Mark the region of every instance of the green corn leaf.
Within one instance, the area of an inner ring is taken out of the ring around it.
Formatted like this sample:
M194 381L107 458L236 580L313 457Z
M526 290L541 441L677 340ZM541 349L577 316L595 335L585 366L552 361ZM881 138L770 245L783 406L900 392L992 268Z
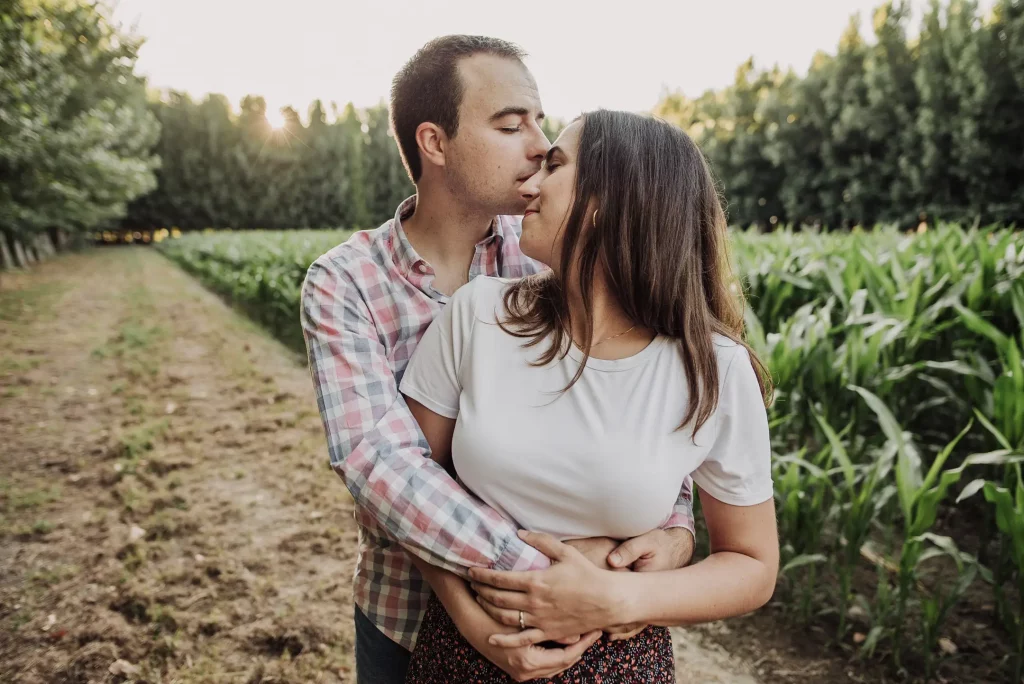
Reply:
M983 488L987 481L979 478L972 481L965 486L955 501L956 504L973 496Z
M843 444L831 426L818 414L814 412L814 416L826 437L831 447L832 455L839 463L842 470L847 487L852 489L855 485L856 481L855 469L849 457Z
M802 554L792 559L780 570L780 574L784 575L797 568L813 564L824 563L828 561L828 557L823 554Z
M986 321L973 311L958 303L953 305L958 313L962 321L968 329L975 333L983 336L992 341L1000 352L1005 349L1008 342L1008 337L994 326Z
M974 412L980 423L991 433L995 436L1000 445L1004 447L1005 450L1012 451L1013 449L1009 441L998 428L997 428L976 408Z
M932 487L939 475L946 461L959 442L969 431L974 424L972 419L965 428L951 441L942 450L935 458L929 471L922 484L922 488L926 490Z

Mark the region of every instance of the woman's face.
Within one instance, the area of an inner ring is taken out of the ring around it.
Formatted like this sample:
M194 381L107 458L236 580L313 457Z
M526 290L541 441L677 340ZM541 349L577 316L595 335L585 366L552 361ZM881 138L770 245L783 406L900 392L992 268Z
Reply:
M543 168L521 185L520 194L527 203L522 224L520 247L524 254L557 270L560 263L564 231L574 199L577 151L582 121L575 121L564 130L547 153Z

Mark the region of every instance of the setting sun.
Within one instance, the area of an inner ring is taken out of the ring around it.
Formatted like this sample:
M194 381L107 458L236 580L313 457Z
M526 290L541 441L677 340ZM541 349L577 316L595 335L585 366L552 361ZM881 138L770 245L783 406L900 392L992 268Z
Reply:
M266 113L266 117L271 127L276 130L279 130L284 128L287 123L283 114L280 110L273 109L269 109Z

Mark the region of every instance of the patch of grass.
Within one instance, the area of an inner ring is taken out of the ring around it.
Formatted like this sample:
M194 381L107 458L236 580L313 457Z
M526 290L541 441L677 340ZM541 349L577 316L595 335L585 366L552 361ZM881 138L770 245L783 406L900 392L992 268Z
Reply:
M144 499L141 493L135 488L128 485L123 485L114 490L114 495L120 502L124 510L129 513L138 511Z
M49 533L54 529L54 525L50 522L44 519L42 519L35 522L32 527L33 534L40 535L45 535Z
M79 572L78 566L61 564L52 568L47 568L34 570L26 577L30 582L45 587L50 587L60 583L72 577Z
M37 368L41 362L38 358L32 357L22 359L11 356L10 357L0 358L0 374L12 374Z
M126 433L119 438L115 448L125 462L125 471L134 473L134 468L140 456L152 449L156 441L165 434L169 426L169 422L166 418L161 420L138 427Z
M32 525L22 524L15 527L13 531L16 538L22 541L30 541L46 535L53 531L55 525L46 519L38 519Z
M31 617L28 613L19 611L15 613L11 616L11 632L18 632L22 627L30 621Z
M153 625L154 633L167 632L173 633L177 629L178 625L171 608L158 604L151 604L147 610L147 617L149 622Z
M21 489L15 487L8 481L0 481L0 510L7 512L34 509L49 503L61 500L61 488L55 485L49 487Z
M147 553L144 546L137 544L128 544L117 553L117 557L122 563L126 571L130 573L134 573L145 564L147 557Z
M64 291L66 285L55 283L46 283L23 289L13 290L0 290L0 321L10 322L14 323L56 315L55 307L47 305Z
M120 326L117 333L102 345L92 350L92 356L97 359L116 358L123 358L141 353L153 347L155 342L162 338L165 334L165 330L158 325L147 326L133 317Z

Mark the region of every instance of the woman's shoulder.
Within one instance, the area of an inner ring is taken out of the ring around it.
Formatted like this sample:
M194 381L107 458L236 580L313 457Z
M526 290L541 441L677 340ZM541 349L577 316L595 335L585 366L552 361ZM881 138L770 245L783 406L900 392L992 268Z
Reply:
M743 344L725 335L713 333L713 344L720 372L719 381L724 384L727 377L736 367L751 366L749 352Z
M458 289L451 298L449 305L473 314L477 318L490 322L496 317L496 312L501 310L505 293L508 287L516 281L515 279L486 276L478 276Z

